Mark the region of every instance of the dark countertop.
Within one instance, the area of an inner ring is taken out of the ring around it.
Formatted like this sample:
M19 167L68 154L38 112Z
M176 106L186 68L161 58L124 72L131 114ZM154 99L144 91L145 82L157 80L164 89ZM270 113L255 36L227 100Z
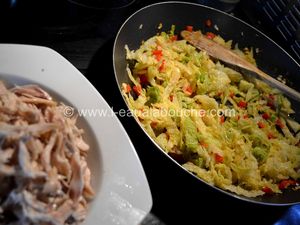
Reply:
M137 125L132 118L120 117L119 118L129 135L136 149L145 170L151 190L153 198L153 207L151 212L166 224L198 224L202 223L217 224L273 224L286 211L287 207L273 207L244 202L238 199L233 198L216 191L199 182L195 179L191 179L191 176L172 162L150 142ZM64 30L60 31L54 31L46 27L38 28L32 24L28 23L24 25L18 18L14 18L10 21L1 22L3 30L0 42L5 43L19 43L41 45L49 47L55 50L62 55L73 64L76 68L82 72L97 89L106 100L111 107L116 111L125 107L123 100L117 88L112 68L112 47L115 33L121 22L134 10L140 7L140 5L117 17L112 12L110 18L95 18L86 33L66 35ZM148 216L143 224L158 224L160 223ZM41 36L34 36L39 33Z

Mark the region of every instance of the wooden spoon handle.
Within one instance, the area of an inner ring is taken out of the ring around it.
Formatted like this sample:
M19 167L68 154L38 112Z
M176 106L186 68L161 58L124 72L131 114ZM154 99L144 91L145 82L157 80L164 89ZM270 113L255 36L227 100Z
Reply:
M300 93L293 89L287 86L265 73L249 62L239 56L229 49L207 38L198 31L196 32L190 32L185 30L181 32L181 36L191 44L197 48L205 51L211 56L216 59L220 60L224 62L251 72L255 74L259 78L260 78L281 91L288 96L300 102Z

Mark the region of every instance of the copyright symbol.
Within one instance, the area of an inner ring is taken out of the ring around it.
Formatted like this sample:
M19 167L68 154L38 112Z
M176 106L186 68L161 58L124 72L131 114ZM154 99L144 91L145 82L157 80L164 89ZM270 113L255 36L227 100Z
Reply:
M69 106L65 106L63 110L63 112L64 116L69 118L73 116L74 114L74 108L73 108Z

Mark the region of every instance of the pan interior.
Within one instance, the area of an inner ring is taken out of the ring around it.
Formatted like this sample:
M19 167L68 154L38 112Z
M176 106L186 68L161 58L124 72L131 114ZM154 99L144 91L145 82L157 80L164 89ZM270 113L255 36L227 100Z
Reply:
M124 46L128 45L129 49L138 49L142 41L146 40L161 31L169 31L172 24L176 25L175 33L178 33L189 25L194 27L195 30L207 31L204 20L210 19L218 26L218 31L214 29L214 33L221 35L226 40L233 40L233 42L239 44L239 48L252 47L259 50L259 54L256 54L255 57L258 67L270 75L276 78L278 75L282 75L288 82L289 86L299 91L300 86L297 86L297 76L299 72L299 65L280 47L274 42L262 33L251 26L232 16L217 10L204 6L192 3L174 2L165 2L148 6L138 11L127 20L120 29L114 44L113 56L115 77L120 90L122 83L130 83L126 70L126 54ZM213 188L237 198L255 203L267 205L288 205L295 204L300 202L300 194L296 191L287 191L280 195L256 197L257 198L248 198L224 191L218 188L214 187ZM291 99L292 106L296 112L295 117L299 122L300 114L300 104ZM158 29L159 23L162 23L162 29ZM201 178L197 178L202 182Z

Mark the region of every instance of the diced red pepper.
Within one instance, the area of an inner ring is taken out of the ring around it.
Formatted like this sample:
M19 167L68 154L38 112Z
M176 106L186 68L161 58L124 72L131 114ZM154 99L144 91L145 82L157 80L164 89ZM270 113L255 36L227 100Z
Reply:
M267 120L271 117L270 116L269 114L265 112L265 113L262 114L262 118L266 120Z
M230 92L229 96L232 98L236 95L235 94L234 92Z
M266 193L264 194L273 194L273 192L271 188L265 186L265 187L262 188L262 191Z
M186 25L186 30L190 32L194 31L193 30L193 26L189 26L191 25L187 26Z
M158 123L157 121L152 121L150 124L150 125L152 128L156 128Z
M289 187L290 186L294 186L298 183L294 180L289 179L285 179L281 181L280 182L278 185L279 189L282 190L283 190Z
M175 96L171 95L170 94L169 99L172 103L174 98L174 97Z
M248 119L249 118L248 114L246 114L242 117L245 119Z
M201 146L207 148L208 146L208 144L206 142L202 141L200 143Z
M238 121L240 119L240 115L238 115L237 118Z
M192 94L193 90L191 86L188 86L186 89L186 91Z
M140 84L143 85L149 84L148 83L148 77L144 74L143 74L139 76L140 80Z
M211 32L207 32L206 34L207 38L212 39L216 36L215 34Z
M247 106L247 102L243 101L240 101L238 104L239 107L242 108L246 108Z
M220 122L222 125L225 121L225 116L221 116L220 118Z
M141 95L142 89L140 85L135 86L137 85L133 86L133 90L139 97L140 93Z
M184 92L188 95L191 95L193 92L193 90L191 86L189 84L188 86L184 88Z
M275 100L275 96L271 94L269 95L269 99L270 99L274 101Z
M274 102L275 100L275 96L271 94L268 96L267 106L268 106L273 109L275 108Z
M224 161L224 157L217 153L215 155L215 159L217 163L223 163Z
M217 96L222 96L223 94L223 92L219 92L218 91Z
M123 88L124 88L125 93L129 93L131 90L131 86L128 84L124 84Z
M267 104L267 106L271 107L270 108L274 109L274 102L272 101L268 101Z
M278 118L275 123L275 124L281 128L281 129L284 128L284 125L280 119Z
M259 128L265 128L265 124L263 122L259 121L257 124Z
M156 49L152 51L152 55L156 58L157 61L160 61L163 55L162 50Z
M172 35L170 38L171 41L177 41L178 37L177 35Z
M205 22L205 24L207 27L211 27L212 25L212 21L209 19L208 18Z
M158 70L160 71L158 72L162 72L165 68L165 60L163 60L161 64L162 65L160 65Z
M268 139L274 139L275 137L272 133L268 133L267 135Z

